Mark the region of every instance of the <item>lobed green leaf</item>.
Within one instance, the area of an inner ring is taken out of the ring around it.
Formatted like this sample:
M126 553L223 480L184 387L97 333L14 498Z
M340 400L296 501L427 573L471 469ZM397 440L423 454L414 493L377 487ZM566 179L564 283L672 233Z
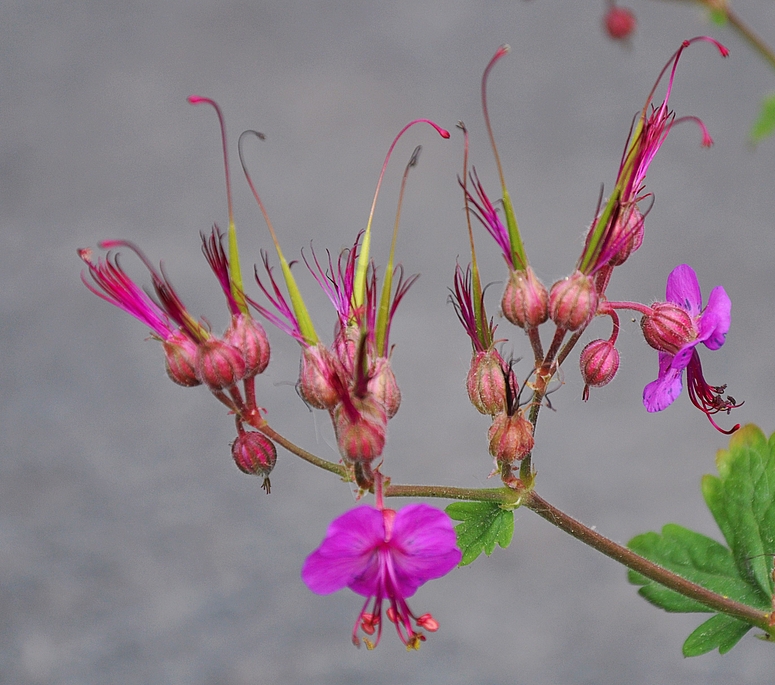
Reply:
M513 511L501 508L499 504L488 502L456 502L449 505L444 511L453 519L461 522L455 528L458 546L462 553L461 566L470 564L483 552L488 556L494 551L496 544L503 548L507 548L512 539L514 523Z
M693 631L683 645L682 652L685 657L698 656L718 648L720 654L724 654L731 650L752 627L752 626L727 615L716 614Z

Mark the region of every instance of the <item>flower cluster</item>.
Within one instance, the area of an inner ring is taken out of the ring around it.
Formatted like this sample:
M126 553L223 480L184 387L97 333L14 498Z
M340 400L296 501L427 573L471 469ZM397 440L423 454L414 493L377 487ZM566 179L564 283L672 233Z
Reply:
M360 504L332 521L320 546L305 560L301 578L314 593L328 594L347 587L366 598L352 631L353 644L374 648L381 639L384 612L407 649L416 649L439 624L430 613L415 615L406 603L424 583L449 573L463 559L449 515L424 504L413 504L397 511L383 506L385 496L418 494L406 486L391 486L383 473L388 423L400 409L401 394L392 366L391 327L397 308L418 276L405 277L403 267L395 262L398 216L389 255L380 277L370 254L372 218L386 166L399 139L414 124L428 123L445 139L451 134L424 118L409 122L394 139L383 164L367 225L341 254L320 259L312 247L300 257L335 308L334 338L328 346L320 339L274 229L242 158L244 136L264 137L252 130L240 136L239 148L244 174L264 217L277 254L282 280L276 277L268 254L262 251L263 272L254 271L262 302L248 296L243 287L232 208L225 128L220 109L211 99L191 96L190 103L212 105L220 119L230 223L225 234L216 227L201 236L202 251L225 296L230 320L222 336L214 333L208 321L190 314L161 266L155 267L135 244L120 239L98 243L108 253L95 259L91 249L78 250L85 265L81 280L94 294L134 316L161 342L168 376L181 387L205 386L234 416L237 434L230 450L239 471L260 477L267 494L277 458L276 444L358 486L357 500L373 491L376 506ZM506 185L487 109L486 88L491 68L510 50L501 46L483 72L481 104L501 183L501 201L492 203L475 169L468 170L468 134L463 124L465 159L459 183L463 189L472 259L467 269L457 265L450 299L473 348L466 378L467 395L478 412L491 418L486 440L503 488L488 491L487 504L504 509L523 504L535 481L532 459L536 421L551 392L562 383L561 367L595 316L611 317L611 337L589 341L579 355L584 400L615 377L621 361L616 346L620 309L640 312L643 337L659 354L658 378L645 387L642 401L649 412L663 411L681 393L685 371L690 399L720 431L713 417L741 405L705 380L698 352L700 343L712 351L721 348L731 324L731 301L722 287L713 288L704 307L696 272L683 263L668 276L665 301L648 304L609 301L605 293L613 273L642 245L647 211L645 180L651 162L674 125L689 119L700 126L703 146L712 144L704 123L693 117L677 118L667 106L681 52L696 40L710 42L726 57L726 48L705 37L684 42L664 67L629 135L611 195L597 206L579 259L571 273L547 289L530 265ZM301 349L297 392L308 407L329 413L341 460L338 464L314 456L271 429L257 403L255 380L270 364L270 345L256 313L296 340ZM514 370L518 360L498 349L497 327L485 309L485 293L476 259L471 216L477 219L495 241L507 264L508 276L500 304L503 317L526 333L534 357L521 385ZM120 248L136 254L150 273L151 287L147 293L129 277L120 262ZM611 3L607 27L611 36L623 37L633 30L624 17ZM670 71L665 98L658 107L651 104L658 83ZM408 174L417 163L420 148L416 148L405 168L399 199L399 211ZM540 332L550 320L555 330L545 351ZM451 490L439 489L431 494L449 496Z
M648 306L633 302L611 302L605 294L614 269L624 264L643 242L645 218L651 206L642 206L651 196L644 187L649 166L675 124L693 120L700 128L704 147L713 144L705 125L695 117L677 118L668 105L679 60L684 50L698 40L712 43L724 57L728 50L711 38L702 37L684 42L663 68L626 143L611 197L598 206L574 271L547 289L536 276L529 263L506 187L487 109L486 86L491 67L509 51L508 46L500 47L486 68L482 82L482 107L501 183L502 198L499 204L490 200L476 171L467 172L467 137L463 178L459 180L469 213L483 225L500 250L510 270L501 301L503 318L526 331L534 354L533 380L519 388L511 367L495 347L493 322L487 320L469 220L472 265L465 271L457 266L452 299L458 317L472 343L473 355L466 382L469 398L477 410L494 418L488 433L489 448L504 484L518 488L529 487L533 476L530 463L534 429L539 409L547 399L550 381L595 316L610 316L613 330L609 338L590 341L580 353L579 365L584 384L583 399L588 400L590 389L607 385L619 370L620 358L616 345L619 328L618 309L631 309L643 314L642 330L647 342L659 352L659 378L646 386L642 401L649 412L664 410L681 391L683 370L687 371L690 400L721 430L711 416L738 407L733 398L724 397L725 386L711 386L705 381L696 348L700 342L710 349L720 348L730 324L730 302L722 288L715 288L704 311L696 276L688 265L678 266L668 278L667 301ZM538 329L550 319L556 328L549 348L545 352ZM670 72L665 96L659 107L651 104L658 84ZM525 389L531 397L520 410L518 398ZM519 479L511 467L520 461Z

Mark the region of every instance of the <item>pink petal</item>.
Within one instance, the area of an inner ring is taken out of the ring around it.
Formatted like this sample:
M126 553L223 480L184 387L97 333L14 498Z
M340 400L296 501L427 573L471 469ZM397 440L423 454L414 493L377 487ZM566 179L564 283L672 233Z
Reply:
M681 394L683 369L674 369L672 365L673 357L667 353L659 352L659 375L657 379L646 386L643 393L643 403L648 412L653 412L663 411Z
M704 343L711 350L719 349L724 343L726 334L731 326L731 301L722 286L717 286L710 294L707 305L698 322L698 340Z
M377 550L384 541L385 532L382 512L371 506L360 506L347 512L336 519L330 524L325 538L320 547L307 557L301 572L302 579L311 590L318 594L328 594L348 586L358 577L375 579L378 568L378 559Z
M702 298L699 283L695 272L688 264L680 264L668 275L666 290L666 300L679 305L687 310L693 318L697 318L700 314L702 307Z

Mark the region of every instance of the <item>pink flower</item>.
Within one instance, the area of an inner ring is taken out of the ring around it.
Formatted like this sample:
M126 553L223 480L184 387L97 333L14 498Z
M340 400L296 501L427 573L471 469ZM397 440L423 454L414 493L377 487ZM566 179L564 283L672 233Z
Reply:
M388 602L387 617L395 624L399 637L408 649L418 649L425 636L413 627L412 620L420 627L432 632L438 629L438 624L429 613L416 617L405 602L425 582L445 575L457 565L461 558L451 520L444 512L424 504L414 504L397 511L391 509L360 506L345 513L332 522L321 545L306 559L301 576L308 587L317 594L329 594L346 587L367 598L353 628L353 644L360 646L359 628L369 636L378 633L373 644L367 636L363 641L370 650L378 644L381 636L383 600Z
M723 398L726 386L710 386L704 378L697 348L701 342L710 350L720 349L731 324L731 302L723 287L718 286L711 291L706 307L702 309L702 296L696 273L689 265L683 264L676 267L669 275L666 288L666 300L684 311L691 325L685 337L689 338L677 350L670 336L662 336L672 344L659 346L659 377L644 388L643 402L648 412L658 412L668 407L681 394L683 371L687 370L688 390L692 403L707 415L714 427L723 432L734 432L739 426L734 427L731 431L724 431L712 420L712 415L723 411L728 412L738 406L733 398ZM656 336L650 344L657 342Z

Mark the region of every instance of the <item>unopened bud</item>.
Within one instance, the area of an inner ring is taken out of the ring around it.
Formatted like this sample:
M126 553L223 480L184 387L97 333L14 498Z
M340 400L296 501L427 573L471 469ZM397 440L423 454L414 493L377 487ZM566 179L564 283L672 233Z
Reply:
M307 404L318 409L332 409L340 401L336 373L336 362L329 351L319 342L315 347L304 347L302 351L298 389L300 395Z
M360 335L360 329L356 326L349 326L339 329L335 336L332 346L332 352L336 358L341 364L348 374L352 374L354 366L354 361L358 346Z
M604 18L604 23L606 31L611 38L618 40L626 39L634 32L636 25L636 19L632 11L628 8L617 6L612 4L609 9Z
M545 322L548 317L548 293L546 288L543 284L535 275L532 269L529 265L524 271L512 271L502 298L501 307L504 317L512 323L523 328L536 327Z
M269 475L275 466L277 457L276 447L271 440L260 432L242 432L232 444L232 456L238 468L244 473L263 477L264 481L263 487L269 494L270 488Z
M388 419L393 418L399 409L401 401L401 393L399 388L388 358L380 357L375 362L372 368L370 379L367 386L368 392L382 403L385 409Z
M387 415L382 403L372 396L362 398L352 397L347 400L348 408L342 402L333 410L332 415L335 432L340 453L344 459L350 462L364 462L369 463L382 454L386 439Z
M497 350L491 348L486 351L474 353L466 381L466 385L470 401L477 409L482 414L496 415L506 410L506 379L504 373L505 362Z
M642 245L644 233L644 217L634 202L622 210L620 217L614 225L610 244L615 245L616 251L606 264L610 266L619 266L627 260L631 253L635 251Z
M659 351L675 354L686 344L696 339L697 335L697 329L689 313L680 306L670 302L662 302L651 305L653 313L649 315L644 315L641 321L641 329L648 344Z
M571 331L575 331L584 326L593 318L596 312L598 303L598 296L591 278L578 270L569 276L557 282L552 286L549 297L549 315L554 323L559 327Z
M530 453L534 446L533 425L518 412L512 415L504 412L495 416L492 424L488 432L490 454L500 463L505 463L509 464L521 460Z
M583 399L587 401L589 393L589 387L602 387L609 383L614 377L619 367L620 359L619 354L611 340L598 339L591 342L585 346L580 355L580 366L581 374L585 384Z
M196 366L197 346L182 330L177 330L168 338L163 343L166 370L170 379L181 386L190 387L201 385L201 380L197 377Z
M248 378L262 373L268 365L270 357L270 348L268 338L261 324L250 316L241 314L233 317L230 325L224 336L224 342L230 344L241 352L245 363L245 370L244 377Z
M245 376L245 361L240 351L233 346L216 338L212 337L199 345L197 351L197 373L199 377L211 390L218 391L229 388Z

